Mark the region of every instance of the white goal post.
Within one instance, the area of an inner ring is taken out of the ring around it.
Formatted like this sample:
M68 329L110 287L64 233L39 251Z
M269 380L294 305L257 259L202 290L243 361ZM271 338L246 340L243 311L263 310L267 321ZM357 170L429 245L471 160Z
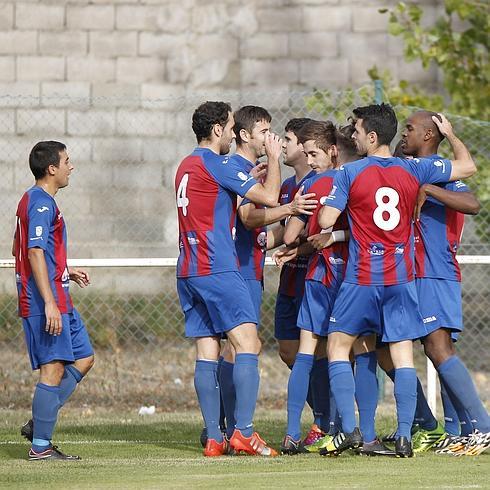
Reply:
M104 259L68 259L68 266L81 267L111 268L132 267L153 267L157 268L176 267L177 262L177 258L108 258ZM437 373L431 361L427 358L427 390L426 394L429 405L434 415L437 413ZM474 264L486 265L490 264L490 255L460 255L456 257L460 264ZM14 268L15 264L13 259L0 259L0 268ZM268 257L266 260L266 266L271 266L275 265L272 259Z

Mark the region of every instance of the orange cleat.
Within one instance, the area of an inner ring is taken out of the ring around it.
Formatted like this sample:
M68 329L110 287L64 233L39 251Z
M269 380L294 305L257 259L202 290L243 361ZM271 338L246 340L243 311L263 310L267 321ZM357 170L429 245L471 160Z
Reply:
M230 439L230 444L234 451L237 455L242 452L251 455L255 455L269 457L273 457L278 456L278 452L268 446L265 441L261 438L257 432L254 432L251 437L246 437L237 429L235 429L231 438Z
M229 454L229 444L226 438L223 439L223 442L219 443L214 439L210 439L208 438L203 452L204 456L209 457L217 457Z

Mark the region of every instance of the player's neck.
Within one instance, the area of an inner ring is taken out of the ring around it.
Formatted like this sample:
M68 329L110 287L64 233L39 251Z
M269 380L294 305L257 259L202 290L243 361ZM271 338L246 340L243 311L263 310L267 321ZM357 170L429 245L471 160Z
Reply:
M419 158L423 158L431 156L437 154L438 148L423 148L417 152L417 155L413 155L414 157Z
M241 145L237 146L236 153L237 154L251 162L251 163L255 165L257 158L255 154L255 153L245 146Z
M296 183L299 183L311 170L311 168L306 163L304 164L298 165L294 167Z
M203 148L208 149L219 155L220 153L220 146L219 141L202 140L198 145L199 148Z
M41 188L49 194L54 197L57 192L60 188L51 180L41 179L36 181L35 185Z
M368 156L374 156L384 158L388 158L392 156L390 149L388 145L381 145L372 150L370 148L368 151Z

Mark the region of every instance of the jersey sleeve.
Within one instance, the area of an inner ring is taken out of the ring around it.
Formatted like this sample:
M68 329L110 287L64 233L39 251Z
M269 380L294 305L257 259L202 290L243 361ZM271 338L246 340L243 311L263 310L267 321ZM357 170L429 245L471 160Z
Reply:
M221 164L221 165L215 175L216 179L221 186L243 197L244 197L251 187L258 183L252 176L244 171L243 167L232 160L229 160L227 164Z
M455 192L470 192L470 190L468 186L462 181L460 180L456 180L458 181L450 182L444 185L444 189Z
M414 159L412 168L415 175L421 184L430 183L448 182L452 171L452 165L450 160L446 159Z
M342 211L346 208L349 194L350 186L350 181L347 169L348 167L341 168L336 172L333 183L332 188L329 194L325 199L323 205L328 206L334 207Z
M29 205L28 212L28 248L39 248L46 250L48 246L49 235L54 216L56 212L53 202L52 202L47 199L38 199Z

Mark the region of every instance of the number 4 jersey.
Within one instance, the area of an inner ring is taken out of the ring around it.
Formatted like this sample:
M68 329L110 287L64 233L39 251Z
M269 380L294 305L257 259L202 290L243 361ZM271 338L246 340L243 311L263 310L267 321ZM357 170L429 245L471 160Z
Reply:
M243 196L258 182L243 171L243 167L230 160L229 156L216 154L210 149L199 147L182 161L177 170L175 183L179 229L179 245L180 253L177 264L177 277L181 278L206 275L229 271L238 271L238 261L234 241L236 218L236 194Z
M414 280L414 251L412 218L419 186L426 183L448 182L451 172L451 161L442 159L416 159L408 160L397 158L366 157L360 160L341 167L335 177L332 189L324 204L342 210L347 208L350 229L349 254L345 282L363 285L395 285Z

